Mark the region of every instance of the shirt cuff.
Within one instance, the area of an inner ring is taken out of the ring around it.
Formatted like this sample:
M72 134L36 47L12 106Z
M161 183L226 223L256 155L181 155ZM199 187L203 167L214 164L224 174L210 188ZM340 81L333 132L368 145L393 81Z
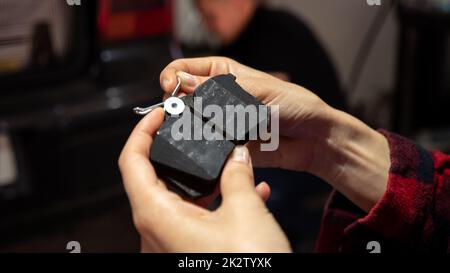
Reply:
M381 240L402 242L402 245L416 249L426 247L421 245L427 241L425 232L426 226L432 224L428 216L433 204L434 186L433 180L434 172L434 162L431 154L423 148L409 140L400 136L382 130L378 131L385 136L389 142L391 163L389 174L387 189L385 193L380 200L365 217L361 218L346 228L345 233L348 237L354 235L358 237L371 234Z

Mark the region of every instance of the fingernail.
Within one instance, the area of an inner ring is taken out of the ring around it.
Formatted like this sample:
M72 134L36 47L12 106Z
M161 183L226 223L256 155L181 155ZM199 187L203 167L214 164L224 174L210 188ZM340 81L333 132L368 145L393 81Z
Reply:
M187 86L192 87L196 86L197 84L196 78L192 75L185 72L178 72L177 75L178 76L180 77L183 84Z
M230 158L233 161L242 163L247 164L249 164L249 153L248 149L244 146L237 146L234 150Z
M162 83L163 86L162 86L164 90L167 90L169 88L171 81L170 79L165 78Z

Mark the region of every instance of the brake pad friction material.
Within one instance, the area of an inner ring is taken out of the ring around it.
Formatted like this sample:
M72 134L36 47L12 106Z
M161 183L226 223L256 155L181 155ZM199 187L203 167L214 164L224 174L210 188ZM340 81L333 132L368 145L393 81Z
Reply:
M210 194L214 189L220 176L223 166L229 155L235 146L232 142L224 140L207 140L203 139L199 140L175 140L172 136L172 126L178 118L166 116L166 120L160 130L154 141L151 151L151 159L157 170L159 176L169 182L177 181L193 189L202 194ZM198 120L202 126L196 127L192 123L192 132L195 130L203 130L204 122ZM193 119L200 119L200 117L194 115ZM192 194L187 193L190 197Z
M220 124L216 124L216 130L222 131L227 139L231 140L237 144L245 144L249 139L249 135L252 131L256 137L260 123L268 127L269 121L269 109L255 98L248 93L240 86L235 82L236 78L231 74L214 77L207 81L194 91L194 97L201 97L203 109L210 105L216 105L221 107L223 113L227 113L227 107L232 107L238 110L236 114L230 115L223 115L223 120ZM250 120L250 116L245 112L246 108L253 111L255 120ZM245 119L244 128L238 128L238 118ZM196 113L201 115L203 113Z
M232 121L236 126L236 115L227 118L224 114L224 126L216 124L216 131L224 134L228 137L208 140L203 137L198 140L191 139L187 140L179 136L173 136L172 128L176 121L189 113L192 119L191 126L191 135L197 134L201 135L205 126L211 121L211 117L204 117L202 113L195 112L194 98L202 98L203 109L209 105L218 105L226 114L226 105L245 107L251 105L257 108L263 105L239 86L235 81L235 77L231 74L213 77L201 85L191 94L181 98L186 105L185 112L179 116L173 116L166 114L165 120L154 140L151 150L150 159L156 170L158 176L168 183L169 187L176 192L191 199L196 199L211 194L217 187L225 162L237 143L245 143L250 130L258 128L258 122L254 124L247 123L245 130L228 133L225 125Z

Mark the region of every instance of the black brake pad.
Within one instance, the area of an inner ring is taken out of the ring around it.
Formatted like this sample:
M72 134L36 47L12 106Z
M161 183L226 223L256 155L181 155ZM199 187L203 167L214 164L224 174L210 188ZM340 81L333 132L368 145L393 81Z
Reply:
M237 84L233 75L229 74L213 77L201 85L191 94L181 98L186 107L181 115L175 117L166 112L165 120L155 138L151 150L150 158L159 177L166 181L171 189L180 194L191 199L196 199L213 193L219 181L223 167L229 155L237 144L244 144L249 138L251 132L258 133L258 126L269 126L269 109L248 93ZM191 135L201 134L206 126L211 126L215 129L214 133L221 134L222 138L208 140L203 137L199 140L193 139L183 139L179 135L173 136L173 125L185 115L190 115ZM231 116L225 114L227 105L237 107L255 107L258 116L258 120L250 120L248 115L240 115L247 120L242 130L236 130L238 116L243 113L237 111ZM205 116L202 110L210 105L216 105L224 111L222 122L214 122L213 117ZM195 98L202 98L202 109L194 107Z

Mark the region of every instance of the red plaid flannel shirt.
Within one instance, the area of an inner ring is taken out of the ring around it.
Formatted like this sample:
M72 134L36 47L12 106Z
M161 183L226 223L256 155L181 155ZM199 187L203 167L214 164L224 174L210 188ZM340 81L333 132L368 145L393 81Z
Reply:
M408 140L402 137L383 131L379 131L388 138L390 148L392 165L390 170L387 191L378 203L368 214L357 207L337 191L333 192L325 210L321 229L316 247L317 252L368 252L367 244L373 240L380 244L382 253L433 252L450 253L450 156L439 152L430 152Z

